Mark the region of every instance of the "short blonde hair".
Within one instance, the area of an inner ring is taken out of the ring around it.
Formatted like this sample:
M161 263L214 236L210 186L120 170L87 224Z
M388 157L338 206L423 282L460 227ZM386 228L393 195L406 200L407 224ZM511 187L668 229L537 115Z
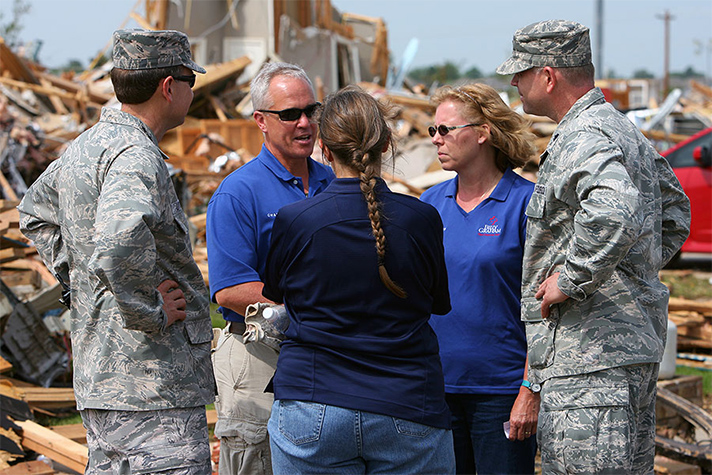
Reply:
M504 171L508 168L518 168L524 166L527 162L536 152L534 143L535 135L529 131L530 123L506 105L496 90L488 85L479 83L474 83L458 87L444 86L436 91L431 100L436 106L449 101L462 103L466 120L473 123L486 124L490 127L490 143L497 151L495 159L496 164L500 171Z

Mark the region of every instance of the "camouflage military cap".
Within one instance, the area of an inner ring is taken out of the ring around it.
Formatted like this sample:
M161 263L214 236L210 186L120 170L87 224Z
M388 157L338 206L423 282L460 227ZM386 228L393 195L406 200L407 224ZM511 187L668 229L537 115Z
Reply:
M140 70L169 67L182 65L198 73L204 73L207 71L192 60L190 46L187 36L182 32L170 30L159 30L155 31L135 29L115 30L113 37L113 63L115 68L129 70Z
M502 75L513 74L527 70L534 67L543 67L547 66L564 68L581 66L591 64L591 50L589 32L588 28L578 23L564 20L548 20L529 25L516 31L513 38L513 48L512 55L497 68L496 72Z

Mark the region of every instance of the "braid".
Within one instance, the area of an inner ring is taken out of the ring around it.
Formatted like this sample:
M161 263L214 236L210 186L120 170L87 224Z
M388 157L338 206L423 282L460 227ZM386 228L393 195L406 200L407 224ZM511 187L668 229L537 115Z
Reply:
M367 204L369 218L373 235L375 239L380 279L389 291L400 298L407 298L406 292L390 278L385 267L386 238L382 225L382 214L381 205L375 189L380 172L382 152L389 146L393 151L393 144L390 139L391 134L386 119L394 116L393 111L390 107L383 105L357 87L349 86L327 97L319 116L319 126L322 143L331 151L339 162L359 173L361 191Z
M376 242L376 248L378 260L379 277L385 286L395 295L400 298L406 298L407 294L402 287L401 287L391 279L385 267L386 241L386 237L382 227L381 210L381 205L376 194L375 187L377 181L375 177L375 170L372 164L365 165L368 160L368 154L362 156L361 162L360 185L361 190L367 203L369 219L371 223L372 232Z

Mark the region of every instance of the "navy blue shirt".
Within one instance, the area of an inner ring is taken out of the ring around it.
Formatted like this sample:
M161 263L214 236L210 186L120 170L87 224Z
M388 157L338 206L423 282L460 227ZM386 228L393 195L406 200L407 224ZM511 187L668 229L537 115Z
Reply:
M442 314L450 310L440 216L434 208L412 197L392 193L380 179L376 190L382 203L383 228L387 239L386 267L392 279L408 293L406 300L398 298L386 288L379 278L376 249L366 204L357 179L336 179L319 196L281 208L274 224L265 277L264 297L285 303L290 319L273 382L275 398L315 402L391 416L441 428L449 428L450 415L444 399L444 386L436 336L428 323L431 313Z
M489 197L468 213L456 203L458 178L453 179L435 186L424 192L420 199L438 208L444 224L444 243L452 306L452 311L443 316L434 315L430 322L439 338L440 350L445 377L446 393L491 394L517 394L522 381L527 352L525 328L520 316L522 262L527 220L525 211L535 185L508 169Z
M306 199L302 179L292 175L264 145L259 155L226 177L212 196L207 209L206 230L209 270L209 284L212 302L215 302L215 293L222 289L247 282L263 281L264 271L273 223L279 209L284 205ZM330 168L309 158L308 162L309 178L309 196L313 196L325 189L334 176ZM229 309L219 307L226 321L244 321L244 317Z

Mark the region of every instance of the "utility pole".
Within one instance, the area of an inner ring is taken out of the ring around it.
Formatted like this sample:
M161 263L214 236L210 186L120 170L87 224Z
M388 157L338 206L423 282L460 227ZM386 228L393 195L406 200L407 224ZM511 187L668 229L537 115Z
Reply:
M595 68L597 73L596 76L600 79L606 77L604 69L603 58L603 0L596 0L596 9L595 13L597 34L596 47L596 55Z
M663 90L663 94L664 98L668 93L669 89L669 54L670 36L669 32L670 28L670 21L675 19L667 9L663 15L656 15L657 18L664 21L664 67Z

